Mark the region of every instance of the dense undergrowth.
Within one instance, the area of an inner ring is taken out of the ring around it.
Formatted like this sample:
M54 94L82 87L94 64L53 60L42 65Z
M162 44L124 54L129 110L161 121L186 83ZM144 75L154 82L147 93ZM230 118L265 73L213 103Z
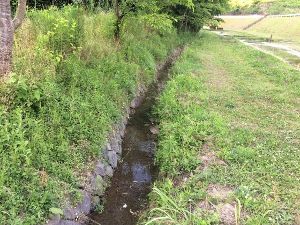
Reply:
M178 42L175 30L164 35L150 28L133 17L127 17L124 23L120 42L115 42L113 37L115 20L114 14L101 12L93 14L85 12L80 7L69 6L62 9L52 8L41 11L33 11L28 13L28 18L15 36L13 76L7 82L0 85L1 102L0 111L0 224L42 224L48 216L50 208L63 208L64 200L68 198L75 204L80 197L78 190L84 184L85 173L89 172L94 159L100 156L102 146L108 133L115 122L119 120L124 108L132 98L138 85L142 84L147 85L154 79L156 62L164 59L168 53Z
M157 181L151 195L150 208L141 220L141 224L180 224L184 225L215 224L299 224L299 189L300 181L299 152L300 122L299 118L300 80L300 73L288 65L270 56L243 45L231 38L224 38L203 32L187 49L172 71L173 78L168 84L160 99L156 110L160 123L159 145L156 160L161 169L161 179Z

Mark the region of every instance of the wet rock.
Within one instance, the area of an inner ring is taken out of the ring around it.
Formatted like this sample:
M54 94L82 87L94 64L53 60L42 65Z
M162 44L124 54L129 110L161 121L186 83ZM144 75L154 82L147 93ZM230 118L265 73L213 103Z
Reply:
M64 209L64 217L63 215L64 220L77 220L80 215L85 214L89 214L91 210L91 197L89 193L85 191L83 191L82 194L82 199L81 201L76 207L68 206Z
M119 126L120 134L121 138L123 138L125 133L126 126L124 125L128 122L126 121L122 121Z
M117 168L118 162L118 157L116 152L112 151L108 151L107 154L108 161L109 163L112 167L113 168Z
M122 152L121 145L119 141L118 142L118 137L115 135L114 135L111 141L111 147L112 151L116 152L117 154L121 154Z
M87 214L90 213L91 209L91 198L90 194L86 193L88 192L83 192L83 199L81 203L82 204L79 204L77 208L78 208L79 212L83 214Z
M100 203L100 201L101 201L99 196L93 196L92 199L92 203L91 204L92 208L96 208Z
M105 165L101 162L99 162L96 166L95 172L98 176L99 175L103 177L106 176Z
M114 172L111 166L107 165L105 168L105 172L107 176L112 177Z
M135 108L137 107L137 100L135 99L134 98L130 104L130 107L134 109Z
M96 165L95 174L98 175L99 175L103 177L103 178L109 176L107 177L111 177L113 176L113 172L114 172L111 166L109 165L107 165L101 162L100 162Z
M92 182L93 189L93 193L94 195L103 196L105 191L106 184L102 177L99 175L98 174Z
M152 155L155 154L156 148L156 143L153 141L143 141L145 142L140 142L138 147L139 149L139 151L145 152L150 154L148 155Z
M159 130L158 127L154 126L152 127L150 127L150 132L155 135L159 134Z
M66 207L68 208L64 209L64 219L69 220L73 220L77 219L80 214L80 212L78 208Z
M140 97L135 97L132 101L130 105L131 108L134 109L138 107L141 103L143 99L143 96L138 96Z

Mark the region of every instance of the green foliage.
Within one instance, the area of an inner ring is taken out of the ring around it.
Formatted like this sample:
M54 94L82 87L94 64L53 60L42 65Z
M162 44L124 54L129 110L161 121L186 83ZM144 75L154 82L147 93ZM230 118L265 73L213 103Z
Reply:
M215 0L211 1L197 0L190 1L186 1L184 5L181 1L173 3L168 6L165 5L164 8L168 15L174 18L176 22L175 23L176 27L181 30L198 32L204 25L208 25L217 19L213 17L222 13L225 9L227 5L227 0Z
M156 156L157 162L161 169L160 179L156 183L151 196L150 208L141 220L149 224L196 224L195 219L201 224L220 224L220 217L213 208L225 203L235 205L235 215L240 224L296 224L295 216L299 213L299 184L298 174L300 174L299 159L299 140L300 123L298 114L299 102L294 100L299 98L300 73L289 65L271 56L243 45L231 38L225 38L203 32L187 49L172 71L173 76L159 100L157 111L160 121L159 145ZM232 194L221 200L213 196L209 190L210 186L226 187L232 190Z
M126 17L130 17L137 16L153 28L161 31L162 32L169 31L173 23L180 31L191 31L198 32L203 26L211 23L215 20L214 16L221 14L227 5L227 0L215 0L211 1L199 0L177 0L161 1L155 0L151 1L143 0L119 0L114 6L118 19L116 23L116 36L118 36L119 29Z
M83 35L84 30L83 27L83 11L81 8L72 6L67 6L60 10L55 7L51 7L47 10L37 11L32 11L29 13L29 17L33 24L40 39L42 39L45 45L51 50L58 54L63 55L73 51L78 47Z
M157 152L156 159L162 171L171 175L175 175L180 173L193 171L199 163L197 156L199 148L201 145L205 137L209 135L212 130L213 124L208 123L207 121L211 116L202 110L200 105L194 104L186 104L187 98L201 101L201 95L199 95L199 90L203 90L202 83L195 83L193 78L182 75L178 75L175 80L169 82L167 86L167 91L163 93L160 99L157 111L161 121L162 121L160 135L160 151ZM172 156L172 161L167 160L165 159ZM189 90L188 97L184 94ZM179 88L181 91L177 92Z
M141 22L142 26L138 26L134 20L128 20L124 31L129 36L123 35L122 47L113 42L114 18L112 14L101 13L96 15L82 14L82 9L68 6L62 9L52 8L42 11L29 12L29 17L15 36L14 64L13 75L8 83L0 85L0 194L0 224L43 224L50 213L59 213L58 209L63 209L66 195L74 205L80 198L79 187L84 184L87 174L91 170L94 160L102 155L101 149L113 124L120 120L125 105L129 104L139 84L147 84L153 80L155 72L155 60L163 59L169 51L177 42L176 32L165 36L150 30Z

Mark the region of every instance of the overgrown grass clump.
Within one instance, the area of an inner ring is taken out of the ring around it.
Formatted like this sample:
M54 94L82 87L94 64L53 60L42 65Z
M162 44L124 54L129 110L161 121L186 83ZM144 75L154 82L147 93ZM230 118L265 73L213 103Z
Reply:
M203 32L187 49L173 70L173 78L160 98L157 111L160 122L159 147L156 158L163 178L157 182L151 196L151 207L142 219L148 224L220 224L222 219L218 210L223 204L231 204L234 210L232 220L239 224L296 224L299 216L299 191L300 179L299 152L300 122L299 118L300 74L297 70L273 57L245 46L231 38L224 38ZM219 187L232 192L224 199L216 198L211 191L211 187Z
M124 109L133 97L138 85L148 85L154 78L156 62L164 59L168 53L177 43L176 33L162 34L149 29L145 25L135 18L128 18L121 39L121 45L113 40L115 17L110 13L89 14L80 8L68 6L62 9L52 8L42 11L34 11L29 13L29 17L17 34L15 39L14 62L13 74L9 81L0 85L1 100L0 113L0 224L42 224L48 216L50 208L63 208L66 199L70 199L71 204L76 204L80 197L78 190L86 182L85 178L93 167L93 161L101 155L101 149L113 124L120 119Z

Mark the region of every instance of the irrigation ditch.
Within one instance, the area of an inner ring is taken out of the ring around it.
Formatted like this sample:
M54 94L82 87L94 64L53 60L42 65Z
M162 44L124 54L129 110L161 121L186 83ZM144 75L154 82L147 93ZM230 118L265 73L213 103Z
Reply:
M158 174L158 169L154 164L154 157L156 149L158 130L154 120L151 115L152 109L158 96L163 89L169 77L169 72L173 65L184 50L183 45L173 50L164 62L157 65L155 81L149 87L141 86L137 88L136 94L130 105L124 111L124 115L120 122L114 126L106 144L102 150L103 154L95 164L96 166L93 173L89 175L87 184L82 189L82 200L75 208L68 204L64 210L62 215L53 215L46 225L78 225L82 224L89 225L133 225L137 223L140 214L147 206L147 195L150 193L152 184ZM98 205L105 205L101 213L97 212Z

